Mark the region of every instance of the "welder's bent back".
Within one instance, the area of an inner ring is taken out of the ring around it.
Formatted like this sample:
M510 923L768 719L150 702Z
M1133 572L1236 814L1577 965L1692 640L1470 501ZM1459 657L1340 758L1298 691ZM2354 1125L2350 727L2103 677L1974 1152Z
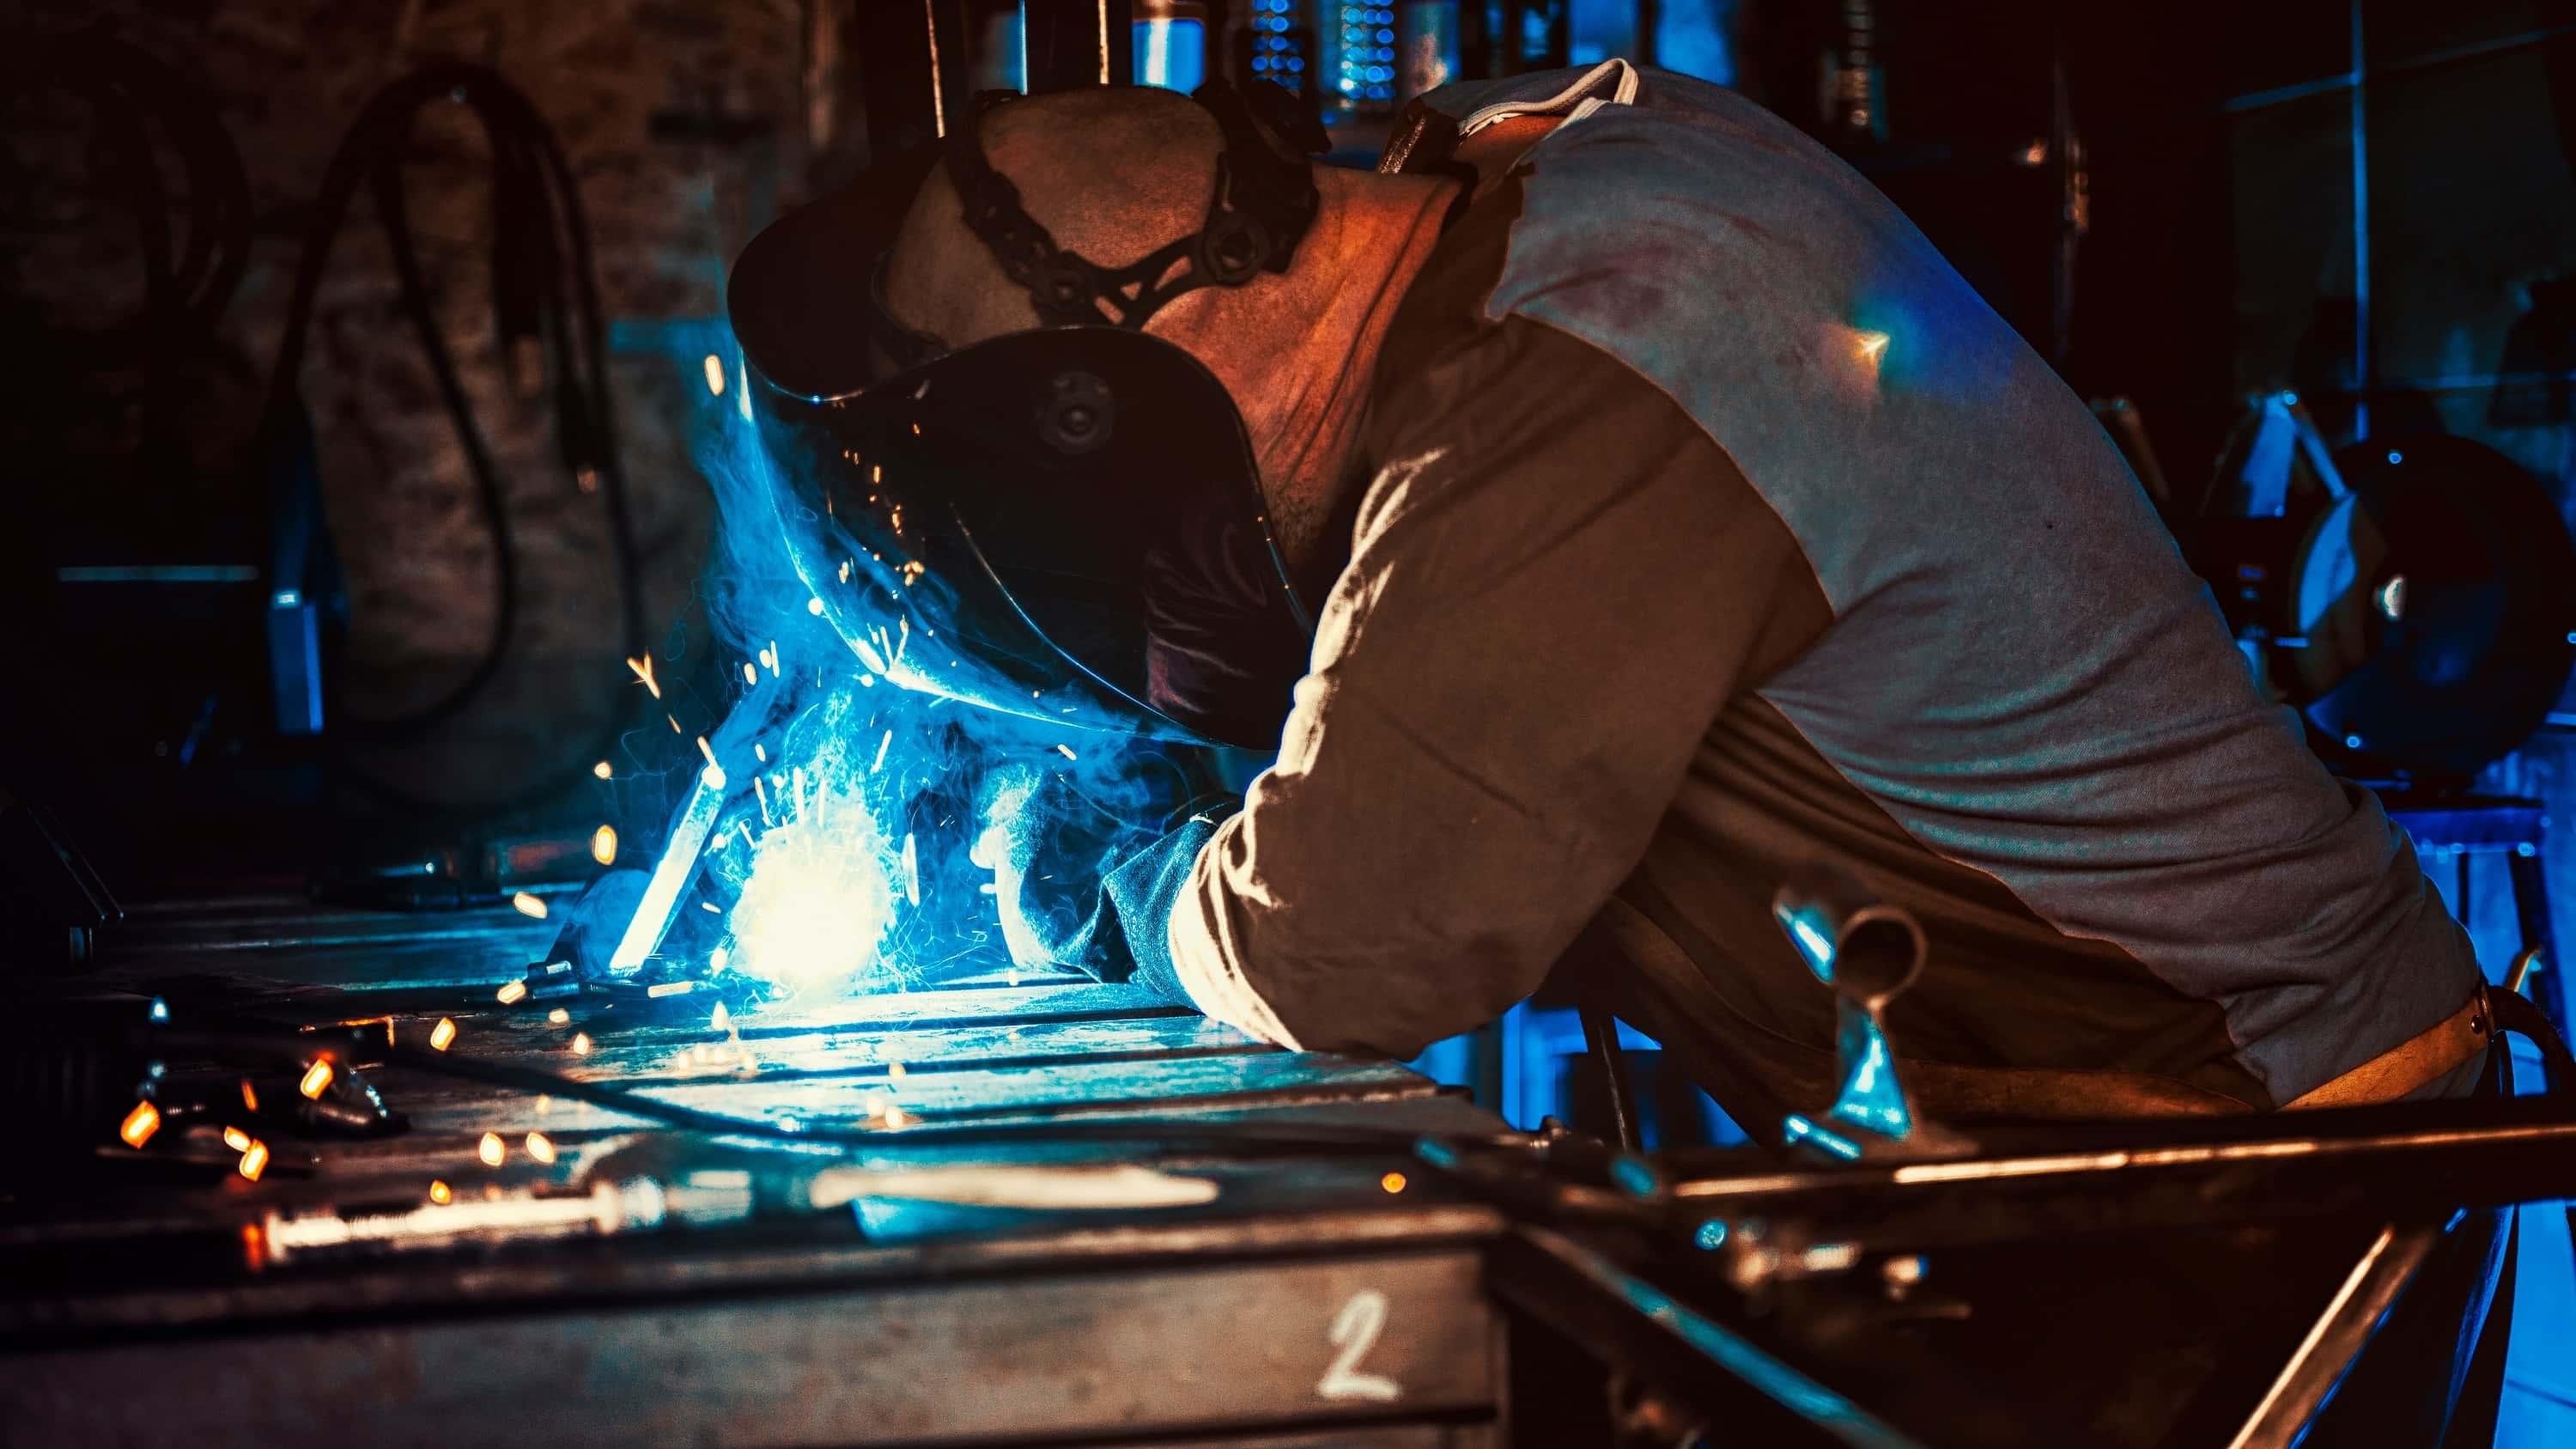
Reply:
M1725 90L1661 73L1610 72L1570 95L1568 72L1435 91L1405 144L1416 168L1517 103L1569 117L1481 185L1406 298L1379 361L1359 463L1369 472L1350 563L1330 599L1277 766L1149 892L1169 905L1169 978L1206 1010L1294 1044L1402 1051L1490 1018L1532 988L1597 913L1621 946L1620 1002L1735 1106L1829 1099L1833 1008L1767 918L1771 889L1802 861L1823 858L1919 916L1933 961L1890 1025L1932 1106L2048 1113L2280 1106L2414 1041L2394 1092L2466 1089L2476 1045L2453 1029L2479 981L2470 949L2374 799L2331 778L2304 747L2292 714L2259 699L2210 599L2088 410L1879 193L1789 126Z

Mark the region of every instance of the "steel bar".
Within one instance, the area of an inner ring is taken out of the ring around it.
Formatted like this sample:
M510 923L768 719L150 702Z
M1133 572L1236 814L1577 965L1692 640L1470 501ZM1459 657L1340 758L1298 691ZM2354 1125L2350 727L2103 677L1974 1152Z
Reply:
M1617 1367L1641 1374L1663 1391L1725 1428L1727 1441L1771 1446L1842 1445L1881 1449L1920 1449L1919 1442L1729 1327L1685 1305L1588 1246L1545 1228L1520 1228L1496 1243L1489 1283L1502 1298L1578 1342L1595 1346Z
M2368 1343L2391 1306L2417 1274L2445 1233L2441 1226L2402 1227L2391 1223L2377 1234L2276 1377L2259 1404L2228 1443L2228 1449L2287 1449L2296 1444L2339 1382Z
M2460 1206L2489 1206L2576 1196L2576 1107L2563 1099L2525 1098L2488 1102L2414 1103L2287 1115L2091 1124L2026 1135L2021 1146L1947 1160L1836 1164L1713 1175L1711 1154L1680 1154L1666 1161L1666 1206L1677 1229L1702 1219L1765 1223L1765 1246L1777 1252L1848 1240L1921 1247L2349 1213L2440 1215Z

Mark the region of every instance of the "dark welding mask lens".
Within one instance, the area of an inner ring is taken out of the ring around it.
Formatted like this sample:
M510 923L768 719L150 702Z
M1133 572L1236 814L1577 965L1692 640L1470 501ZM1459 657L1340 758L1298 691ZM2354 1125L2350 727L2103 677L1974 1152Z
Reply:
M1015 333L949 354L847 398L816 402L766 387L758 403L763 434L799 516L783 519L800 568L862 659L884 659L884 630L929 688L1016 713L1181 740L1274 749L1311 641L1311 623L1267 534L1261 493L1240 418L1224 388L1182 348L1139 334L1096 327ZM839 583L844 560L859 588Z

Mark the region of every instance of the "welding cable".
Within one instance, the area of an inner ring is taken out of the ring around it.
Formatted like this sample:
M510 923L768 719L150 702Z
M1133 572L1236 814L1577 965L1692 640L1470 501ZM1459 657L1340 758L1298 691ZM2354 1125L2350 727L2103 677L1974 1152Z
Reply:
M433 298L413 243L402 186L402 165L421 110L441 98L468 106L481 124L492 160L494 223L493 288L497 336L507 361L516 342L538 341L552 385L557 445L568 474L597 486L608 518L621 595L624 654L647 653L642 581L624 473L616 445L608 377L606 336L591 242L574 177L557 140L529 98L487 67L442 62L395 81L369 101L327 168L281 338L262 429L268 457L283 457L303 417L299 380L309 328L334 239L361 186L369 187L385 235L404 308L456 431L494 551L494 613L487 649L467 676L436 700L396 717L350 721L346 728L357 737L407 738L453 716L483 694L502 669L520 608L519 572L502 482L437 321ZM584 770L623 734L623 721L613 721L600 742L573 754ZM519 803L550 793L561 782L550 777L515 797ZM368 783L392 795L404 794L381 780Z

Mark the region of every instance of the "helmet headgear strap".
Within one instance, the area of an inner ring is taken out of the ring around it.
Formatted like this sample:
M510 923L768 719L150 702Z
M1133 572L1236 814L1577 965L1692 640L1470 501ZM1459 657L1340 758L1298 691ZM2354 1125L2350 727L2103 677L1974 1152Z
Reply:
M1241 90L1220 80L1203 87L1193 97L1216 118L1224 137L1206 219L1200 228L1123 267L1106 268L1062 247L1025 211L1015 184L991 166L980 140L981 123L993 110L1019 96L1006 90L976 95L964 124L945 149L945 163L968 227L996 257L1010 281L1027 290L1043 325L1094 325L1136 330L1169 301L1205 285L1240 287L1263 273L1284 273L1318 209L1319 197L1307 159L1284 153L1283 142L1313 156L1328 148L1321 123L1283 90L1265 81ZM941 348L937 338L895 325L904 364L917 363ZM881 258L873 297L880 320L893 323L885 304Z

